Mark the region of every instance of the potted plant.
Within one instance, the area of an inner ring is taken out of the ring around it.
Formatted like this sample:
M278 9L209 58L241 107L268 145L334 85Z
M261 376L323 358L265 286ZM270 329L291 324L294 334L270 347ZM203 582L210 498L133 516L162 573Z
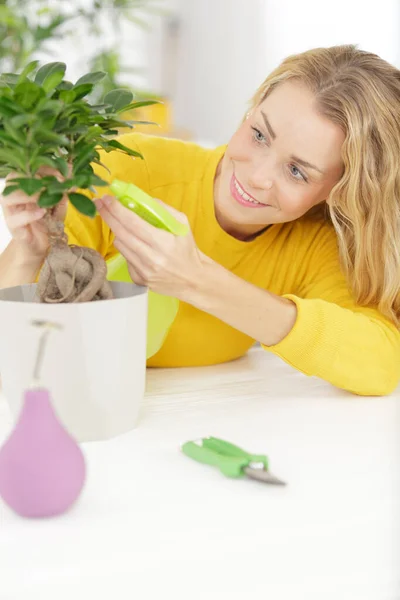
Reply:
M114 139L119 127L134 126L134 122L121 121L119 114L155 101L132 102L132 93L126 90L113 90L106 95L102 104L91 105L86 98L105 75L101 72L87 73L74 84L64 79L66 67L64 63L49 63L39 68L36 60L28 64L20 74L8 73L0 75L0 176L15 173L2 193L6 195L18 189L29 195L39 194L38 204L48 210L45 217L51 240L48 256L37 283L0 291L0 367L3 389L14 413L19 411L23 390L28 386L36 342L30 323L33 319L57 322L64 330L52 340L53 345L43 378L53 391L55 406L68 429L80 440L105 438L127 430L135 425L144 388L146 348L147 290L134 284L106 281L107 267L102 256L92 249L69 247L62 224L55 219L55 208L65 195L84 218L93 218L96 212L94 204L82 191L109 185L95 174L91 164L101 162L98 150L126 152L140 160L142 156ZM52 174L40 175L43 167L52 168Z

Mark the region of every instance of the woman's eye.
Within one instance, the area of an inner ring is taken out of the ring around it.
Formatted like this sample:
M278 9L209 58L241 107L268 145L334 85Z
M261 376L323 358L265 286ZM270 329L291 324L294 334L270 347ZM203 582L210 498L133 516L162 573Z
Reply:
M265 137L262 133L261 131L254 127L252 127L253 132L253 136L256 141L260 143L266 142L266 138Z
M307 179L303 173L294 165L290 165L290 172L293 177L298 180L308 181L307 180Z

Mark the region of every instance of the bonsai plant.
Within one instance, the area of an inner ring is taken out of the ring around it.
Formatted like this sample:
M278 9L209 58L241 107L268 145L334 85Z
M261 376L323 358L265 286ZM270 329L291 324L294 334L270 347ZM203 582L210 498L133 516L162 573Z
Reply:
M159 349L176 313L175 306L170 306L171 298L154 296L158 306L150 306L148 288L121 281L125 277L106 277L107 267L101 255L88 249L68 246L63 224L56 221L55 209L63 197L87 218L95 216L95 205L84 192L107 184L94 172L93 163L102 164L99 150L123 152L141 158L139 154L121 144L115 137L120 128L134 127L136 121L125 121L120 115L156 101L152 100L133 101L132 93L126 90L111 90L100 104L92 104L87 97L104 77L104 72L87 73L74 84L64 79L66 67L64 63L52 63L40 66L33 61L20 73L3 73L0 77L0 176L13 175L7 181L4 193L20 190L29 195L38 194L38 204L46 209L45 219L50 233L50 247L46 263L41 272L38 283L0 290L0 363L3 391L16 418L19 414L24 391L31 383L32 360L36 346L30 323L34 320L60 324L62 333L54 338L43 375L46 385L52 392L55 409L70 433L79 441L105 439L129 430L136 425L145 387L146 359ZM110 297L113 293L113 302L82 302ZM38 290L42 302L35 302Z
M89 73L83 76L74 84L64 79L66 64L58 62L45 64L39 68L37 60L28 64L20 74L4 73L0 76L0 176L13 175L2 192L5 196L20 189L30 196L39 194L38 205L46 209L45 221L49 232L50 247L47 259L38 279L39 300L46 303L79 302L112 298L111 287L106 279L107 267L102 255L91 249L68 245L63 223L56 220L55 208L65 195L78 211L91 218L96 214L95 205L88 197L76 190L91 190L109 184L94 173L92 163L101 164L99 150L123 152L142 159L140 154L113 139L121 127L133 127L138 121L128 121L120 119L120 113L130 111L157 102L153 100L133 101L133 94L126 89L113 90L106 94L101 104L90 104L87 97L106 74L100 71ZM51 167L53 175L41 174L42 167Z

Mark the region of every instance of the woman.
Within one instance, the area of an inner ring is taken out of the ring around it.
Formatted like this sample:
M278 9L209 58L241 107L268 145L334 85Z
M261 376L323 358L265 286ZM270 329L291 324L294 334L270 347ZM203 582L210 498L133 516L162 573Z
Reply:
M115 152L101 157L110 172L95 166L102 178L130 180L167 204L177 217L190 223L191 234L179 238L149 225L108 195L95 199L99 214L92 220L82 217L69 205L65 226L71 242L95 248L108 259L118 251L126 257L133 280L158 292L180 298L182 307L162 349L148 361L149 366L205 365L231 360L243 355L256 342L307 375L315 375L356 394L387 395L398 385L400 368L400 170L400 72L376 56L347 46L312 50L286 59L263 83L252 100L250 111L228 144L210 151L193 144L132 133L123 137L123 142L142 153L142 161ZM43 214L19 193L2 199L8 226L14 238L0 261L0 286L34 281L47 250L47 238L39 223Z

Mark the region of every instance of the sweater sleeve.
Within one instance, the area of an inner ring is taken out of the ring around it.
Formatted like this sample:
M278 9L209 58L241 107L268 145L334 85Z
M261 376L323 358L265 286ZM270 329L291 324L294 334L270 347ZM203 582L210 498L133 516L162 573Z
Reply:
M295 294L283 295L297 305L297 320L291 332L279 343L271 347L263 346L265 350L272 352L297 369L307 375L320 377L338 387L360 395L387 395L394 391L400 380L400 333L397 327L386 318L377 309L358 306L354 303L345 278L340 269L336 236L326 235L319 243L303 274Z

